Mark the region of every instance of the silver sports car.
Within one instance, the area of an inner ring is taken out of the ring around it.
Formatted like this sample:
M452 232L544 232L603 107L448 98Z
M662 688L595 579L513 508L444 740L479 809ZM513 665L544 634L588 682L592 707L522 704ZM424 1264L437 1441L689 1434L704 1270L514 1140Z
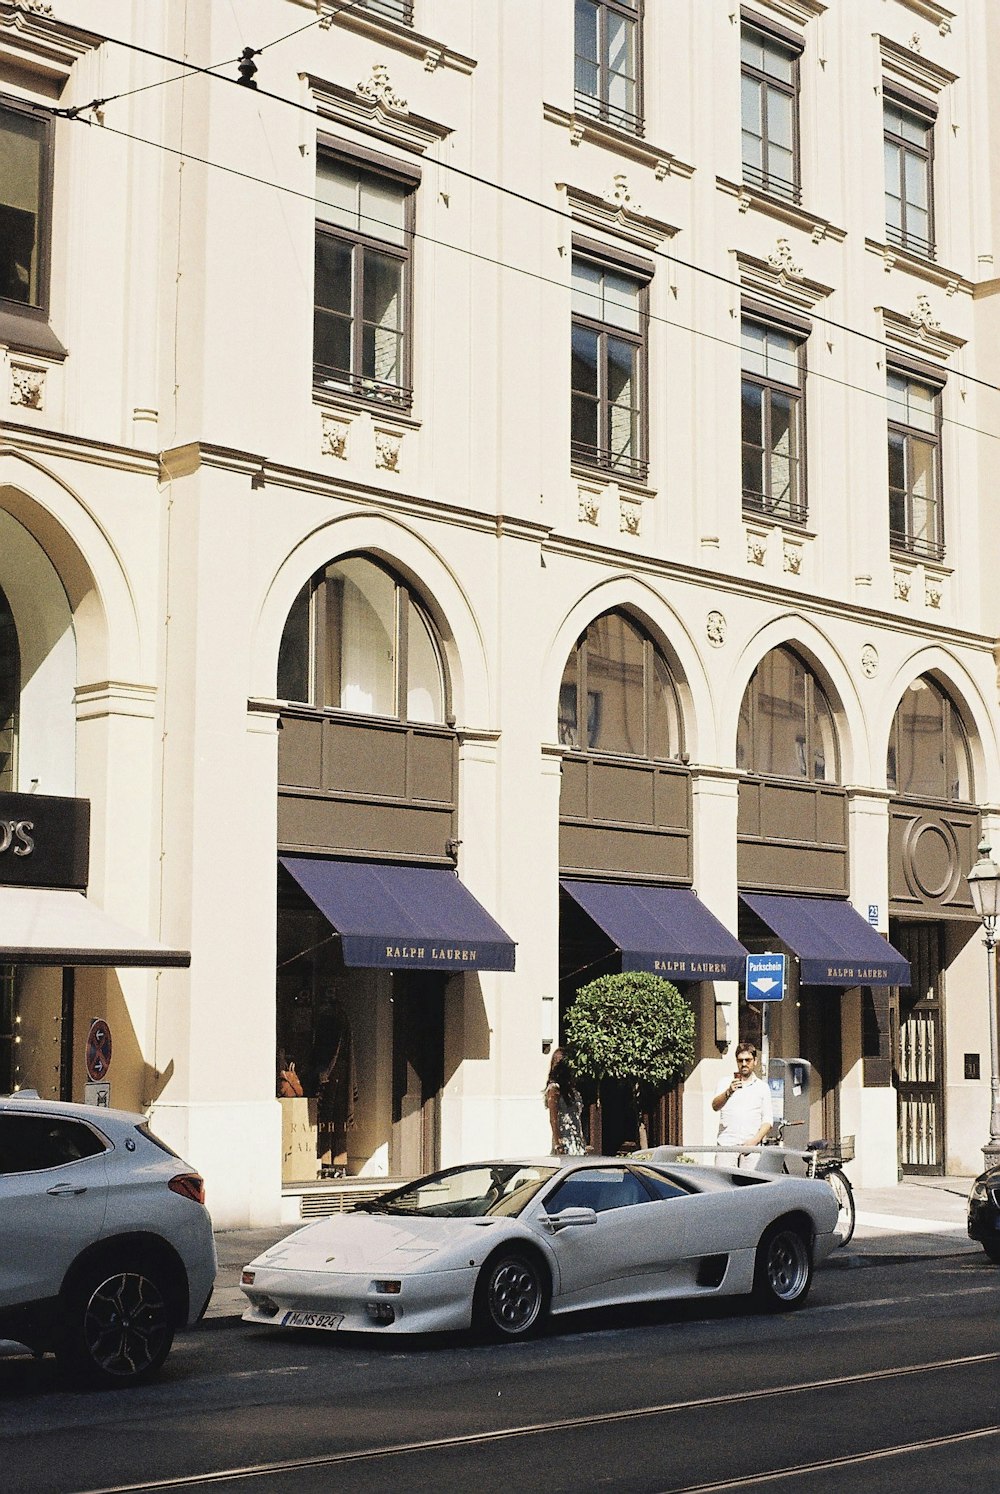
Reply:
M777 1310L798 1307L808 1295L814 1266L836 1249L837 1202L823 1181L610 1158L582 1158L494 1161L454 1167L426 1176L347 1213L308 1224L257 1258L241 1272L247 1322L281 1327L402 1333L475 1328L503 1339L525 1336L549 1314L651 1300L752 1294L762 1306Z

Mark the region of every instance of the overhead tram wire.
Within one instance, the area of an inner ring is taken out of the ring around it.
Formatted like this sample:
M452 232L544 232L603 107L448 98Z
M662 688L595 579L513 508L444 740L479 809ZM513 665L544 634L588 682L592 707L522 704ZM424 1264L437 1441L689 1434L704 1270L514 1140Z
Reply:
M50 111L54 116L72 120L89 110L98 110L106 106L196 75L203 75L239 85L244 81L240 78L231 78L219 70L224 68L235 67L317 26L354 7L359 0L345 0L342 4L315 18L302 26L271 40L258 48L244 48L240 55L207 67L144 47L137 43L105 35L100 36L102 43L139 53L144 56L186 69L187 71L102 98L95 98L88 103L64 108L52 107Z
M251 184L316 204L315 195L255 175L179 148L76 115L73 121L98 129L99 133L108 134L159 150L183 160L228 174ZM568 284L551 276L414 230L410 235L413 239L534 280L566 293L570 288ZM681 331L738 351L740 342L670 318L646 312L646 321ZM885 388L872 389L810 366L808 378L886 402ZM989 430L943 415L941 425L991 439L1000 439L1000 430ZM954 378L1000 394L1000 386L964 373L954 372ZM884 354L888 352L887 344L858 330L855 335L863 337ZM740 285L710 271L703 271L738 291ZM39 105L39 111L56 112L49 106ZM376 223L381 221L369 216L366 221ZM856 330L844 326L845 333Z
M516 189L484 177L447 160L437 160L433 163L439 168L520 202L525 205L548 213L569 224L573 224L572 214L555 205L530 196ZM668 264L708 278L737 292L744 290L741 283L724 274L656 248L648 250L652 256ZM104 40L111 44L138 51L234 86L241 86L242 79L228 77L223 73L143 48L140 45L105 36ZM811 321L836 331L859 338L884 352L886 348L886 342L874 334L823 315L813 309L810 313ZM261 55L264 51L308 30L328 19L332 20L342 12L352 9L359 0L345 0L345 3L258 49L244 49L252 56ZM256 85L254 91L258 98L266 98L316 119L318 111L298 100L291 99ZM128 93L65 110L52 107L50 111L58 117L80 119L83 111L128 97ZM955 371L955 377L967 383L1000 394L1000 385L967 373ZM173 149L157 142L146 141L142 142L168 151ZM286 190L276 183L267 183L257 179L277 190ZM846 387L859 389L861 387L837 380ZM771 303L776 311L781 311L781 304ZM233 58L231 66L238 64L241 58ZM210 166L218 164L206 160L201 163ZM977 430L973 427L961 426L960 428ZM683 325L667 322L667 325ZM118 132L126 136L128 132ZM158 85L142 85L148 87Z

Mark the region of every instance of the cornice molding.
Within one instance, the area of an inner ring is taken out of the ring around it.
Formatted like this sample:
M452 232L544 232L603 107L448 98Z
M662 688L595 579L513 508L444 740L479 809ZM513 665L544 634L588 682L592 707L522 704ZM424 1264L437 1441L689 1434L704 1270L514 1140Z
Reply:
M722 177L716 177L717 190L736 199L741 213L752 209L806 233L817 243L825 239L839 244L847 238L847 230L835 226L827 219L811 213L795 205L761 192L743 183L734 183Z
M887 37L876 34L884 70L900 81L933 94L938 94L957 80L958 75L925 57L911 48L903 46Z
M936 0L899 0L899 3L936 26L938 31L942 36L950 34L952 30L952 23L955 18L955 13L936 3Z
M56 19L51 13L51 6L15 4L8 0L0 0L0 59L9 66L56 81L60 86L66 81L73 65L78 59L102 45L104 39L98 35Z
M944 331L934 317L926 296L917 296L918 304L909 315L881 306L875 308L882 318L884 334L888 345L923 356L931 355L943 361L965 346L967 340Z
M566 183L556 182L557 190L564 195L575 226L590 228L649 251L654 251L680 231L674 226L645 214L638 203L633 203L626 178L620 173L613 178L613 186L602 198Z
M974 295L975 284L958 273L934 262L912 254L898 247L873 239L865 238L865 250L882 258L887 274L894 269L902 270L927 283L944 290L950 297L960 290L963 294Z
M821 0L752 0L752 6L747 8L768 12L785 21L789 21L804 27L808 22L821 16L829 7Z
M330 29L334 22L340 27L371 38L391 47L396 51L422 61L425 69L431 73L438 67L444 67L470 76L477 66L476 60L455 51L442 42L416 32L407 25L359 8L344 7L343 0L316 0L321 29Z
M737 250L735 254L742 290L766 294L780 303L801 311L809 312L823 299L833 293L833 288L806 277L798 266L786 262L780 253L770 256L766 262ZM788 241L778 240L779 246Z
M389 85L387 72L379 72L383 64L375 64L370 80L360 80L354 91L311 75L303 75L312 96L319 119L358 130L409 151L420 155L452 134L452 128L410 112L405 100L396 98Z
M642 138L585 115L566 111L550 104L543 104L543 116L546 121L560 126L569 131L572 144L577 145L585 141L607 149L617 156L633 160L653 170L658 180L671 175L690 180L696 168L681 161L668 151L650 144Z

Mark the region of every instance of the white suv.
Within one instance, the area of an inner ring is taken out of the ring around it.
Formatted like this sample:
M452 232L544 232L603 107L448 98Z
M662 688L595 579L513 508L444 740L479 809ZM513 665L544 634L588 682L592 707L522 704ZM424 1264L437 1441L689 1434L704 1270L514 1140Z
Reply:
M155 1375L167 1357L176 1329L200 1320L210 1300L217 1262L211 1219L204 1205L204 1180L151 1133L141 1114L43 1100L27 1091L0 1098L0 1337L21 1342L37 1353L53 1351L73 1376L111 1385L137 1384Z

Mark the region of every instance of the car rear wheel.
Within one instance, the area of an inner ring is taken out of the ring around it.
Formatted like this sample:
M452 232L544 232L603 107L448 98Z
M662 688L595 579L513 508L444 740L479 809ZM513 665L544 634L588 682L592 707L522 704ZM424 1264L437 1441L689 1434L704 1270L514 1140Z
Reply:
M173 1341L175 1320L166 1280L154 1264L114 1261L94 1266L76 1281L69 1294L64 1334L57 1351L61 1364L74 1378L105 1386L126 1386L142 1383L155 1375L164 1363Z
M760 1306L771 1311L789 1310L800 1305L805 1301L811 1286L813 1265L810 1247L800 1228L791 1223L778 1222L770 1227L763 1237L757 1250L753 1295Z
M1000 1265L1000 1240L992 1240L981 1242L985 1253L992 1262Z
M525 1251L503 1250L486 1262L480 1274L476 1288L473 1316L474 1327L492 1337L514 1339L526 1336L539 1325L547 1313L549 1300L549 1286L543 1265L535 1256Z

